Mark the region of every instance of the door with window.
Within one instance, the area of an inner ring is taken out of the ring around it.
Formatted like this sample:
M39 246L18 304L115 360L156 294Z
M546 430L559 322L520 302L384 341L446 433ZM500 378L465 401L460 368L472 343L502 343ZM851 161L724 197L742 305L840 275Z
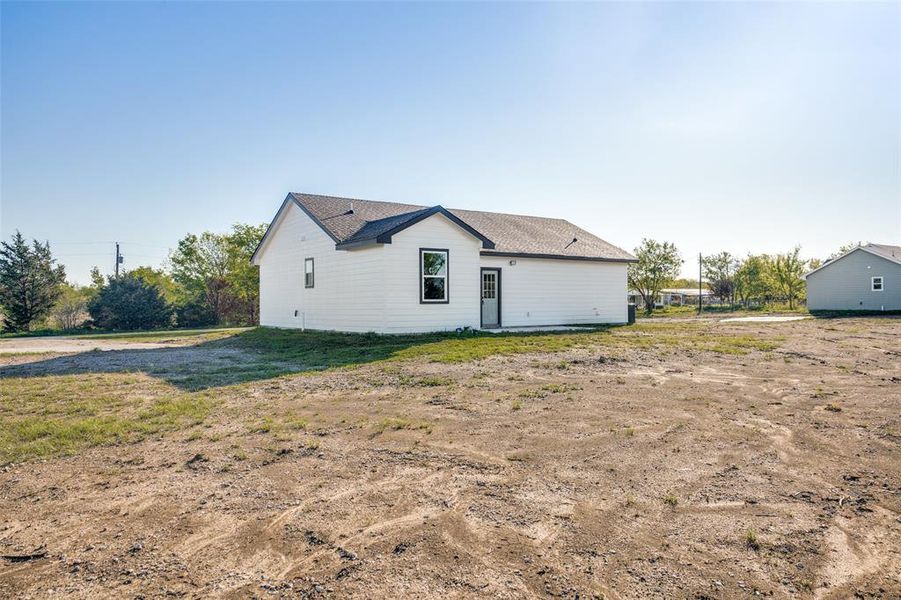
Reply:
M481 324L482 328L493 328L500 327L500 269L487 269L483 268L481 271Z

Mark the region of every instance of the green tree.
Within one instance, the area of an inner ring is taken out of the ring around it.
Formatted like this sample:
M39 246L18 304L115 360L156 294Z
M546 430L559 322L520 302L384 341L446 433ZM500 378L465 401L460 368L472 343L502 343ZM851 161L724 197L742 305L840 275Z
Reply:
M0 243L0 302L4 315L4 329L11 331L29 330L32 324L45 318L49 313L60 294L60 286L65 280L64 267L56 264L48 243L42 244L36 240L29 246L18 230L9 241Z
M191 234L180 240L177 248L170 255L172 277L180 292L177 312L180 325L195 325L206 324L211 314L213 323L229 322L255 324L258 320L259 288L259 269L249 261L266 230L266 225L235 224L230 233L222 235L206 231L199 235Z
M236 301L235 308L243 312L243 318L239 319L251 325L258 323L259 290L259 268L251 263L251 258L266 231L268 225L235 224L231 232L226 238L226 245L229 261L226 279L229 285L229 291Z
M227 290L228 284L227 277L230 263L225 236L204 231L201 235L189 234L179 241L178 246L170 255L171 275L181 290L180 304L205 304L216 317L216 324L225 321L232 300Z
M836 251L829 255L828 259L834 259L839 257L863 245L865 245L860 242L852 243L845 244L839 247Z
M730 253L724 251L714 255L703 258L702 271L708 287L712 294L722 303L732 300L734 289L734 283L738 262Z
M645 310L649 313L653 310L655 299L662 289L678 277L683 262L675 245L669 242L659 242L648 239L643 239L641 245L635 249L635 255L639 262L628 265L628 280L629 286L640 294L645 304Z
M90 273L91 284L90 287L94 296L101 291L105 286L106 282L98 267L96 266L91 268Z
M769 256L765 255L748 255L737 267L734 280L735 286L735 293L740 302L747 308L754 301L762 303L766 301L771 292L771 268L772 260Z
M170 304L176 303L179 297L179 290L178 286L171 276L162 269L157 269L147 266L141 266L128 271L129 275L142 279L144 282L157 288L165 300Z
M50 311L49 319L53 327L64 330L72 330L81 326L88 320L87 304L91 297L90 288L82 288L66 283L60 286L60 295Z
M804 286L803 275L805 271L806 262L800 258L800 247L796 247L787 253L776 255L772 262L772 272L773 280L780 296L789 303L789 308L793 309L796 301L800 299Z
M110 277L105 287L88 303L88 310L96 325L104 329L125 330L148 329L167 327L172 324L173 311L171 306L166 302L158 288L132 273L128 273L118 278Z

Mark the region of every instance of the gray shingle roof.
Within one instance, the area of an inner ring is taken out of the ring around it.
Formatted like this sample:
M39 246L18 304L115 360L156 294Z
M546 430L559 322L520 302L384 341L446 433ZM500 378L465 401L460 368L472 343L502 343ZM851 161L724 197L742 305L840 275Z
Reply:
M901 262L901 246L881 244L874 244L870 243L864 247L878 254L895 261Z
M448 213L492 243L494 248L486 241L482 254L525 254L562 258L626 261L635 260L631 254L562 219L558 219L447 208ZM401 229L442 208L299 193L291 193L293 199L302 206L339 245L372 242L381 236L390 236L391 232Z

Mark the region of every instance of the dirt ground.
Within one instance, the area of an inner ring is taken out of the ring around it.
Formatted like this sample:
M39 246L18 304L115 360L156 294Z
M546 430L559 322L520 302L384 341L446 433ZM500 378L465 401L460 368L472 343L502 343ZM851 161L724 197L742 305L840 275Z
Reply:
M901 598L901 318L705 324L716 335L771 339L775 348L737 353L707 351L674 342L587 346L453 363L430 362L427 358L375 362L322 372L289 374L186 392L165 374L177 364L197 370L225 369L241 361L240 350L193 347L68 355L3 356L1 386L44 385L61 376L74 397L86 393L76 385L102 372L117 372L110 394L128 384L128 398L175 393L216 401L209 415L192 427L151 434L137 441L89 447L71 455L27 459L0 466L0 597L149 598L165 597L658 598ZM677 325L667 336L695 336Z

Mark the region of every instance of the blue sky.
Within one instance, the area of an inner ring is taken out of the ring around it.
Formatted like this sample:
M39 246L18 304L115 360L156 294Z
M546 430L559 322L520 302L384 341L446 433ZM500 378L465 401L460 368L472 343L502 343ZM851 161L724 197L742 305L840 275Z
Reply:
M75 281L85 283L91 264L112 271L114 241L122 241L127 267L160 264L179 238L188 232L225 231L233 222L268 222L288 190L566 218L629 250L646 237L674 241L686 259L685 274L695 271L697 252L777 252L801 243L805 256L824 256L848 241L901 242L901 10L898 3L361 4L243 3L1 3L2 14L2 171L0 231L5 239L14 231L49 242Z

